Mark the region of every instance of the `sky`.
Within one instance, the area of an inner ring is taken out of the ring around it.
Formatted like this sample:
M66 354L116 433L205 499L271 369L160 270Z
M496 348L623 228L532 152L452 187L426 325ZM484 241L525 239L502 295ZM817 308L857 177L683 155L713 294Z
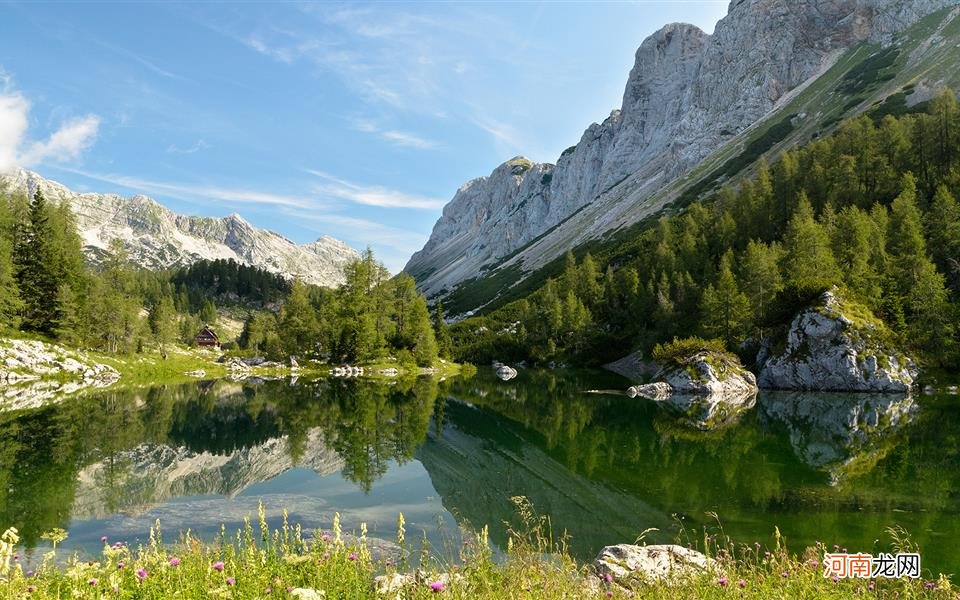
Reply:
M619 106L636 49L645 37L670 21L692 22L708 32L726 12L728 0L636 2L326 3L0 2L0 172L21 165L78 191L149 195L179 213L220 216L236 212L255 225L273 230L301 244L328 233L359 249L369 245L394 273L424 244L443 207L465 181L489 174L497 165L519 154L540 162L555 162L563 149L576 143L586 128Z

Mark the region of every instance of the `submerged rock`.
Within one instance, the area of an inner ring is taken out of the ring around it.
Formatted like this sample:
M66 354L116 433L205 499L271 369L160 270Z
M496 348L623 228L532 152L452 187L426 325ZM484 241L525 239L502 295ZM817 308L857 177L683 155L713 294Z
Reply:
M679 577L692 575L713 568L716 562L700 552L677 545L658 545L644 546L625 544L604 547L593 562L596 572L602 577L609 574L615 581L633 577L653 582L675 580Z
M791 323L783 350L762 350L758 360L762 367L759 378L759 386L768 389L864 392L908 392L918 374L915 361L891 345L887 328L864 307L844 300L835 289L822 294L816 304L800 312Z
M673 388L667 382L657 382L633 386L627 389L626 394L631 398L641 397L653 400L660 400L669 397L673 392Z
M517 370L507 365L501 365L497 367L496 374L501 380L506 381L510 380L516 377L518 374Z

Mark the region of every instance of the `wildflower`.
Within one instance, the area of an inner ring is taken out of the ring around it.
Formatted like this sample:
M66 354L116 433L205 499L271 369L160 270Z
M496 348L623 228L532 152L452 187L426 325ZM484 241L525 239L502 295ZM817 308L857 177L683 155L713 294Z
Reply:
M179 565L180 564L180 560L178 557L174 556L169 559L169 564L171 567L175 567Z
M444 591L445 588L444 583L438 580L439 581L434 581L429 584L429 586L432 592L437 593Z
M123 569L125 566L125 562L123 561L119 561L117 564L117 569Z
M226 584L230 586L234 585L235 583L235 578L231 576L226 578Z
M386 559L385 561L385 565L388 566L390 566L392 563L390 559Z
M326 533L324 533L323 535L322 533L321 539L324 541L329 541L330 537L330 535Z
M839 581L839 577L835 575L832 578L833 583L838 583Z
M122 543L118 541L119 542L115 542L113 546L114 549L118 549L122 548Z
M105 545L108 540L108 537L104 535L105 536L101 536L100 540L102 544L103 542Z
M26 573L26 577L31 577L34 575L34 571L32 570L28 570Z
M934 588L935 587L935 583L931 581L929 581L924 584L925 589L930 590Z
M264 590L264 594L266 595L270 595L272 592L271 588L267 588Z
M606 595L607 598L611 598L613 596L613 592L608 590L605 595Z
M816 559L811 559L809 562L810 567L813 568L817 568L819 564L819 561Z
M213 569L219 572L223 571L225 566L223 562L221 561L216 561L212 566Z
M758 551L761 547L761 544L759 542L755 542L754 545Z
M95 578L91 578L90 580L89 578L88 584L92 586L96 586L98 584L98 580Z
M608 573L604 576L605 581L608 583L612 582L613 579L612 574Z
M145 579L148 575L146 570L145 569L141 567L136 572L136 576L141 580Z
M871 580L868 585L868 589L869 591L873 591L875 588L875 581Z
M787 571L783 571L782 573L781 571L781 577L786 578L788 577L788 573Z
M322 556L323 559L328 559L330 556L331 555L327 552L325 552Z
M357 557L357 555L356 554L351 552L348 557L348 560L353 561L355 561Z
M766 559L771 557L771 553L769 551L765 551L764 555Z
M718 580L718 585L722 586L720 587L725 587L728 583L728 579L725 575Z
M741 579L739 579L737 583L737 585L741 588L745 588L746 586L746 584L745 580Z
M835 544L833 548L834 548L835 551L839 551L840 548L839 545Z
M26 590L28 593L32 593L34 592L36 588L34 586L30 585L31 586L27 586Z

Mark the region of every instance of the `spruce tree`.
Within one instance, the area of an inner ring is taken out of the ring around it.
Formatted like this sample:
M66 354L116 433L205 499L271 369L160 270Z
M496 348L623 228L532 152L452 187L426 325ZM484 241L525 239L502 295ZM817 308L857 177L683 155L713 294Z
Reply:
M805 193L801 192L793 215L788 223L784 237L784 253L783 272L787 284L799 290L810 292L825 289L838 281L838 271L836 262L830 247L830 241L823 227L815 220L812 207Z
M708 336L721 338L728 348L733 348L742 340L748 324L750 315L750 303L748 297L739 290L732 268L733 256L731 251L727 251L721 258L716 285L709 284L703 292L701 303L702 319L702 327Z
M17 282L23 304L22 315L22 325L25 329L49 335L53 333L57 320L58 283L52 265L54 256L53 235L49 222L49 211L43 192L38 187L31 201L26 218L21 221L18 227L14 256Z

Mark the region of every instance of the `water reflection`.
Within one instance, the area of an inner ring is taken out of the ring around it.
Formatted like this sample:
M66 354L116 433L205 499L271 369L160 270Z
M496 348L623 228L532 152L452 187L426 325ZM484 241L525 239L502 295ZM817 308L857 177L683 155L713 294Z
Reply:
M630 541L650 526L661 530L647 539L672 542L681 520L687 528L708 522L707 512L719 513L726 532L741 541L768 540L777 525L796 549L818 539L869 552L887 526L904 525L923 549L925 565L960 571L960 561L948 541L960 534L960 416L957 406L945 399L884 396L764 393L746 402L679 398L663 402L582 393L588 389L624 389L623 381L604 373L521 370L515 378L502 382L491 369L474 379L439 382L432 377L388 383L340 380L248 383L217 382L104 393L40 409L0 414L0 526L17 525L29 546L50 527L70 527L73 541L144 530L159 516L169 530L215 531L220 521L236 523L263 498L276 517L284 507L308 526L328 526L334 511L344 512L346 522L369 521L372 535L391 538L397 511L406 513L409 531L432 530L436 516L463 524L490 525L492 540L505 544L505 522L514 518L510 496L525 495L552 521L557 535L568 531L574 555L587 559L602 545ZM441 546L445 538L430 532L432 545Z

